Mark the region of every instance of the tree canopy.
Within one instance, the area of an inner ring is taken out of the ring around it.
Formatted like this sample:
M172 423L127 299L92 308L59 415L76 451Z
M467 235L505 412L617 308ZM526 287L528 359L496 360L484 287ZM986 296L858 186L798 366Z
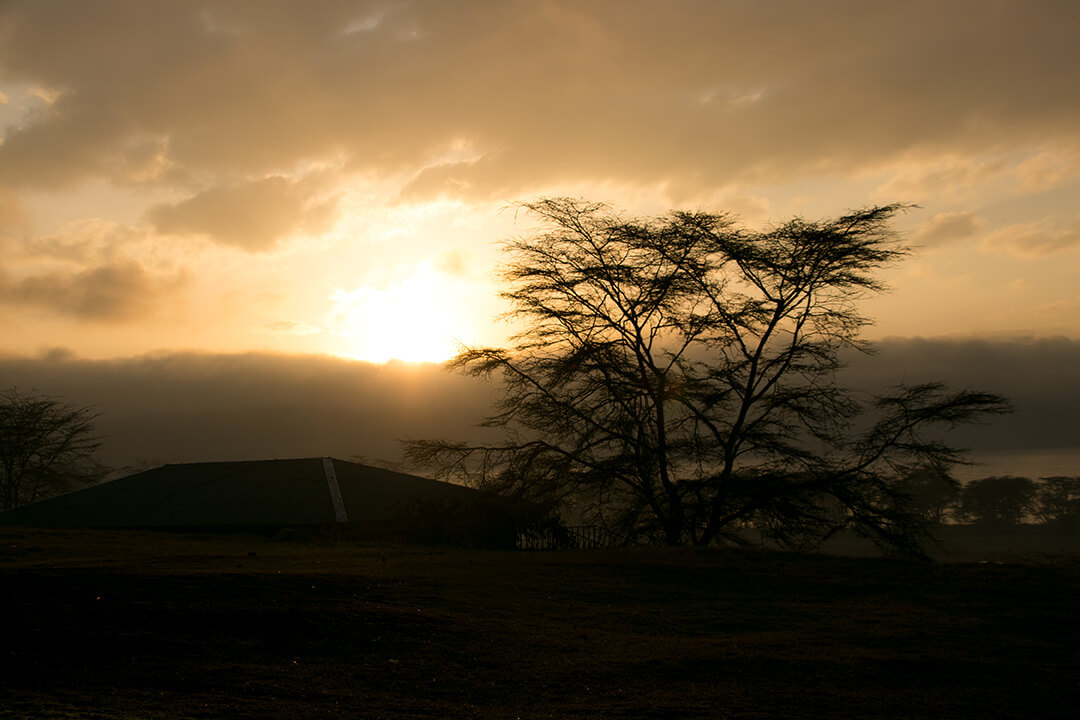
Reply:
M81 482L89 482L100 478L102 473L92 458L100 443L94 432L97 415L92 408L74 406L36 392L22 393L13 387L0 395L0 509L8 509L46 497Z
M918 553L927 523L898 480L913 467L944 469L962 457L943 441L939 430L1008 409L1002 397L980 391L950 391L937 383L897 388L863 401L837 383L844 348L868 349L858 336L868 321L857 311L858 300L884 289L877 272L907 255L888 224L903 205L878 206L817 222L795 219L759 232L743 228L724 213L676 211L656 218L624 219L605 205L557 197L523 205L541 223L538 232L505 242L508 261L503 270L511 319L522 328L507 348L465 348L450 364L460 371L501 380L502 400L485 425L503 430L504 441L486 446L431 439L408 443L406 456L443 476L540 501L631 538L680 544L743 540L751 526L784 544L804 547L848 527L891 550Z
M1044 523L1080 530L1080 477L1053 476L1042 478L1037 487L1035 515Z
M964 487L959 502L958 514L961 519L977 524L996 526L1006 526L1019 524L1027 516L1036 510L1039 486L1029 478L1014 476L992 476L973 481Z

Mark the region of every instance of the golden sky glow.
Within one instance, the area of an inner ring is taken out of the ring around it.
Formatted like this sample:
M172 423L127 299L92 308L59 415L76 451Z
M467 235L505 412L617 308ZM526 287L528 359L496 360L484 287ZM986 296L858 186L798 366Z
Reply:
M318 352L371 360L440 360L465 343L499 343L496 241L529 230L525 219L504 208L513 201L565 194L610 202L630 214L657 213L676 207L734 211L754 227L798 215L814 218L873 203L918 202L899 227L921 251L887 278L894 291L865 307L878 321L870 336L1080 336L1080 43L1080 6L1073 2L940 1L903 3L697 2L203 2L7 2L0 9L0 328L3 352L33 355L58 346L94 359L164 350Z

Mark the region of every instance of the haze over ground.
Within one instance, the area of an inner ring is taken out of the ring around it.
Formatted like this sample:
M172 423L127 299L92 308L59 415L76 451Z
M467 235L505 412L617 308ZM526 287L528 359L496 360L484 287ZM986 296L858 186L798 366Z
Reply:
M977 448L1075 450L1080 330L1080 85L1080 8L1073 2L783 2L321 2L312 6L269 2L8 2L0 10L0 312L0 385L36 388L100 408L110 462L317 454L396 456L396 436L455 435L485 412L489 389L424 367L381 366L386 359L443 360L457 343L500 344L509 330L498 322L497 240L530 230L529 218L505 208L515 201L562 194L606 201L634 216L682 208L732 211L753 228L799 215L813 220L874 203L918 203L896 226L919 251L885 277L892 291L863 305L877 323L866 336L887 341L876 365L860 361L852 377L886 384L935 377L1012 396L1020 411L967 443Z

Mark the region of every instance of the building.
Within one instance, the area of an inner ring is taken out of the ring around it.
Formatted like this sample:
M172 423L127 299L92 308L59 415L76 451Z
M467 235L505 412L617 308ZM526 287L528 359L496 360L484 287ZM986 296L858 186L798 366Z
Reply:
M0 513L0 525L60 528L113 528L323 534L367 540L514 548L517 527L536 519L539 509L466 487L332 458L196 463L166 465Z

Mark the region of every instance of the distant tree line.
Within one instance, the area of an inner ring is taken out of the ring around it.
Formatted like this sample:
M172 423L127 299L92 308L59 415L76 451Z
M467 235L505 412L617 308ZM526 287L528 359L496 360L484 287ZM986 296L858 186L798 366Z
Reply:
M1035 480L1025 477L1007 475L986 477L962 485L946 474L925 467L909 473L905 479L903 489L912 508L933 524L958 523L1000 528L1024 524L1039 524L1065 530L1080 531L1080 477L1053 476Z

